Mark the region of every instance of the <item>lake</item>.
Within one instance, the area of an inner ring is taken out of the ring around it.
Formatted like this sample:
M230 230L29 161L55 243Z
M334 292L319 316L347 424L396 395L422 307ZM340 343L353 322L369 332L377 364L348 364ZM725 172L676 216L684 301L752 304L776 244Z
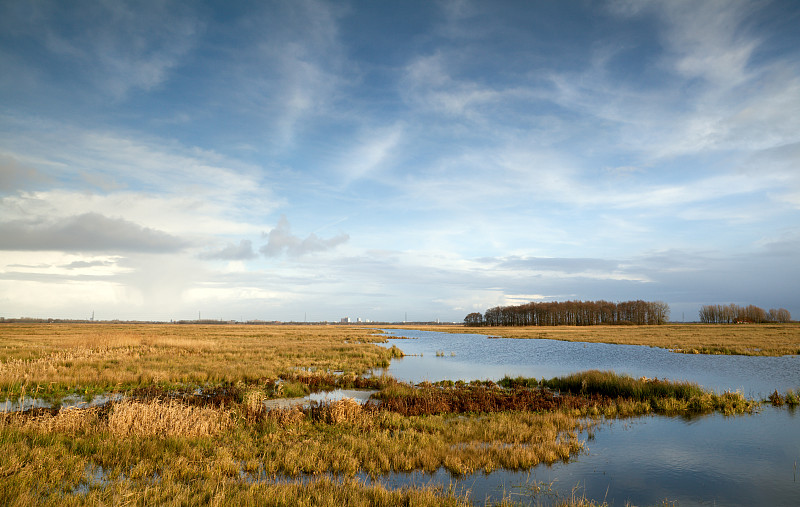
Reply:
M546 504L556 494L565 499L577 487L576 494L612 505L654 505L666 499L683 505L800 505L800 412L766 406L756 415L729 417L717 414L693 418L650 416L619 420L600 427L586 443L586 452L565 464L537 466L529 472L498 471L488 475L481 473L455 480L443 470L435 474L394 474L376 480L391 486L435 484L470 489L476 503L483 504L486 499L497 500L510 493L515 501ZM738 390L759 400L775 390L800 389L800 356L764 357L677 354L663 349L640 346L583 343L548 340L498 339L476 334L453 334L422 331L385 329L389 343L414 356L394 360L384 372L400 380L412 382L447 380L500 380L504 375L548 378L591 369L610 370L623 374L693 381L713 391ZM538 483L551 484L549 494L531 486Z

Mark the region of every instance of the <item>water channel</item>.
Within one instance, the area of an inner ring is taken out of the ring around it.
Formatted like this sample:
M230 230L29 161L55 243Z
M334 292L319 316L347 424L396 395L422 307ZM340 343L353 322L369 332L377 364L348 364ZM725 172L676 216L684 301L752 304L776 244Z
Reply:
M595 432L594 438L585 443L586 452L565 464L536 466L530 473L500 471L487 475L479 473L455 481L445 470L434 474L394 474L377 480L388 486L437 484L471 490L471 498L478 504L508 496L523 503L545 504L556 495L567 499L575 488L577 494L612 505L656 505L666 499L684 505L800 505L800 411L765 406L755 415L728 417L717 414L693 418L653 416L614 421ZM500 380L504 375L549 378L590 369L611 370L636 377L643 376L692 381L717 392L738 390L759 400L775 390L800 389L800 356L760 357L679 354L653 347L538 340L490 338L480 334L460 334L384 329L391 337L387 346L397 345L408 357L394 360L384 372L398 379L413 382L447 380ZM549 485L541 490L534 486Z

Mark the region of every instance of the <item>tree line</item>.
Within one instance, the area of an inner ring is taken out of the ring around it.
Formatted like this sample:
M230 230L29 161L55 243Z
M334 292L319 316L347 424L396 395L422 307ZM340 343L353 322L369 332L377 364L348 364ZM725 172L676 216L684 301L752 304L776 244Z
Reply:
M642 300L619 302L600 301L533 302L515 306L500 306L488 309L483 315L478 312L469 313L464 320L466 326L547 326L570 325L576 326L636 324L641 325L654 325L667 323L670 310L668 304L661 302L647 302Z
M783 308L777 309L771 309L767 311L754 305L740 306L732 303L727 305L706 305L702 306L699 312L699 318L702 323L768 323L772 322L783 323L787 323L791 321L791 316L789 311Z

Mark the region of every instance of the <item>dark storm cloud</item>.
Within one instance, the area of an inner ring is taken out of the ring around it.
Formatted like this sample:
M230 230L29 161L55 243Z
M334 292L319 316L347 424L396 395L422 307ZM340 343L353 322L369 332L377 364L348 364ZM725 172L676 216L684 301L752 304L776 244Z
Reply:
M349 240L349 235L345 234L341 234L328 239L323 239L318 237L313 233L304 239L291 234L290 224L284 215L279 220L279 224L266 235L268 242L259 251L267 257L275 257L285 253L292 257L296 257L315 252L319 252L329 250Z
M77 251L81 252L98 251L121 251L163 253L178 251L187 246L186 242L172 235L119 218L109 218L97 213L87 213L57 220L52 222L19 220L0 223L0 250L29 251Z

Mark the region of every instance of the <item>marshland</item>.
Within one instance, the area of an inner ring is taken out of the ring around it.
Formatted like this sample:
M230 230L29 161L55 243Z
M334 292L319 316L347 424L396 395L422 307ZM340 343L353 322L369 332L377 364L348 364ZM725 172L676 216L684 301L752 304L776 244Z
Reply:
M569 505L692 503L782 503L797 497L800 432L795 408L800 380L800 357L780 353L800 348L800 329L797 325L743 326L670 325L603 328L430 328L378 330L357 326L300 326L98 324L5 324L0 327L0 399L7 409L0 418L0 498L4 504L231 503L289 505L307 504L384 505L548 504ZM326 402L308 401L308 395L320 391L372 393L366 404L341 395ZM289 398L301 402L278 409L272 402ZM704 354L699 351L726 350L726 354Z

